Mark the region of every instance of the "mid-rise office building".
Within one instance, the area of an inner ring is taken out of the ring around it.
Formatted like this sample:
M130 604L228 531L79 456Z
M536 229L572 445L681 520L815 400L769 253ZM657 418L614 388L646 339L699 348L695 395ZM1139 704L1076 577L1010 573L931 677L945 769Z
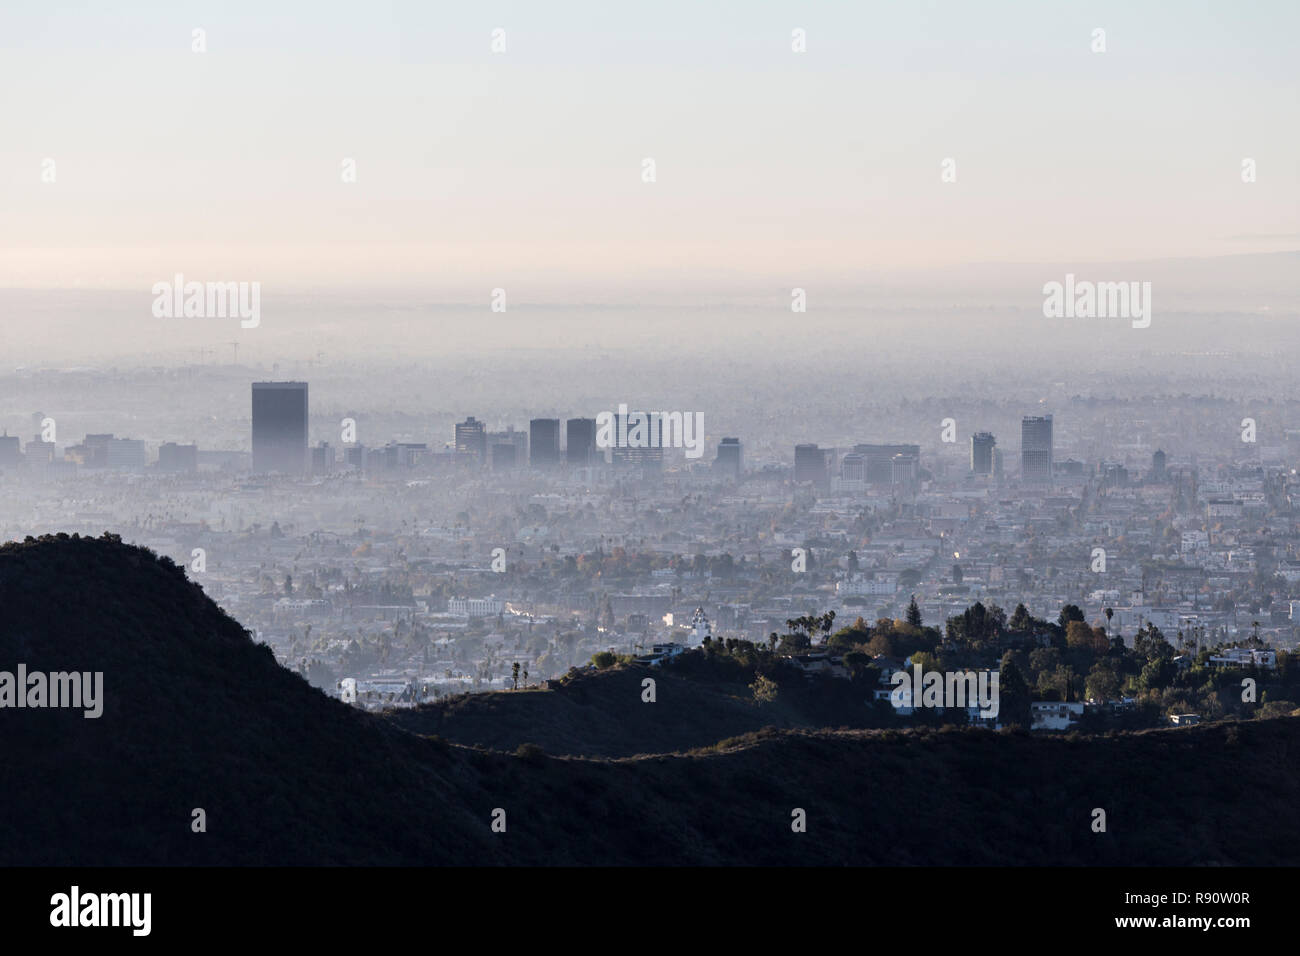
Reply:
M335 454L333 448L326 442L321 441L319 445L311 449L311 471L313 475L320 475L329 474L333 469L335 461Z
M830 470L828 466L829 449L821 449L817 444L798 444L795 449L794 482L799 483L809 482L819 489L828 489L830 484Z
M143 440L124 438L111 438L107 445L106 452L106 463L108 468L122 470L137 471L145 469L147 461L146 445Z
M372 470L377 468L391 471L395 470L416 468L424 462L429 452L427 443L399 442L389 442L384 447L372 450L366 457L366 468Z
M723 437L717 448L717 453L714 464L714 470L731 478L737 479L741 476L743 467L743 453L742 444L738 438Z
M840 464L840 478L842 482L854 485L865 483L866 479L866 460L863 455L856 452L849 452L842 457Z
M22 456L19 436L10 436L6 434L0 437L0 467L16 467L22 460Z
M473 416L469 416L466 421L459 423L455 426L455 447L458 455L472 456L482 463L486 464L487 456L487 434L485 424L481 421L476 420Z
M1021 471L1022 481L1051 481L1053 473L1053 419L1051 415L1041 417L1027 416L1023 418L1021 444L1022 464Z
M970 441L970 469L972 473L979 475L991 475L994 471L994 451L996 444L995 436L989 432L979 432L972 435Z
M597 426L594 418L567 419L566 428L567 447L566 452L566 463L572 467L588 467L597 463L599 459L596 438Z
M662 415L658 412L630 412L613 416L614 432L610 458L612 465L617 468L638 471L644 477L662 473L665 452L662 446Z
M162 472L196 472L198 468L198 444L183 445L169 441L159 447L158 470Z
M1152 457L1151 479L1155 483L1162 483L1166 481L1167 477L1167 461L1166 454L1161 450L1157 450Z
M1127 468L1120 462L1103 461L1100 468L1102 483L1109 488L1117 488L1126 487L1129 483L1129 474Z
M56 443L51 441L45 441L39 434L26 444L25 451L25 457L29 463L36 463L47 464L55 460L56 452Z
M553 468L560 463L560 419L531 419L529 427L528 443L529 451L529 460L531 468Z
M86 434L81 446L74 446L65 453L65 457L70 457L84 468L106 468L108 464L108 447L115 437L110 433Z
M917 455L897 454L891 461L891 485L912 485L918 481L919 475L919 463Z
M507 467L503 458L499 464L491 450L498 445L510 445L514 450L509 468L517 467L528 461L529 435L528 431L516 430L512 425L507 427L504 431L487 433L486 442L489 452L490 465L495 469Z
M852 452L863 457L864 462L865 482L872 484L889 485L894 483L894 457L900 455L909 456L916 459L919 465L920 446L916 444L881 444L864 443L854 445Z

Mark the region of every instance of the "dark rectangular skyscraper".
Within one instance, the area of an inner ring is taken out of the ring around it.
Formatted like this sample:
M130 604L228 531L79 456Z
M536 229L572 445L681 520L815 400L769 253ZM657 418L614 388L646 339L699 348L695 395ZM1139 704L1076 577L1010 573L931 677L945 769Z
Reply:
M0 436L0 467L12 467L18 465L22 460L20 448L20 439L16 436L6 436Z
M730 477L739 478L742 471L742 444L738 438L723 437L718 447L714 467L715 471Z
M1025 416L1022 421L1022 481L1051 481L1053 473L1053 424L1052 415L1041 417Z
M560 419L532 419L530 423L529 440L530 465L534 468L552 468L559 464L560 456Z
M816 487L822 489L829 488L829 474L828 465L829 449L821 449L817 444L800 444L795 446L795 458L794 479L795 483L810 482Z
M982 475L991 475L993 471L993 455L996 444L995 436L988 432L979 432L972 435L970 441L970 469L972 473Z
M596 419L569 419L566 424L567 440L566 460L568 465L574 467L587 467L597 463L596 430Z
M255 382L252 386L252 461L254 473L274 472L297 475L303 474L308 466L308 382Z

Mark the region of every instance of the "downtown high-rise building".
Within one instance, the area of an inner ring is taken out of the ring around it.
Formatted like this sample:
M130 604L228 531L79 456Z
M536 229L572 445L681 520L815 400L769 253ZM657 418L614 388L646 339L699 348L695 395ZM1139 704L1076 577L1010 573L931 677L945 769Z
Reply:
M1166 453L1162 450L1157 450L1152 456L1151 479L1153 483L1162 483L1166 480L1167 474L1167 458Z
M995 436L989 432L977 432L970 437L970 469L972 473L979 475L991 475L994 471L994 450L996 446Z
M335 452L329 443L322 441L317 446L310 449L310 467L312 475L326 475L333 471L336 458Z
M1021 448L1021 478L1025 481L1051 481L1053 474L1053 419L1051 415L1041 417L1025 416L1022 421Z
M553 468L560 463L560 419L531 419L529 426L529 463L532 468Z
M895 456L902 455L916 459L919 469L920 446L915 444L889 444L861 443L853 446L852 452L863 458L864 479L867 483L886 485L894 484L896 471L894 463Z
M492 470L511 470L517 467L522 467L528 461L529 447L529 432L515 429L511 424L503 431L486 433L486 445L488 453L488 461ZM498 446L509 446L513 450L509 453L497 451Z
M866 483L866 459L862 454L855 452L849 452L840 459L839 475L841 482L856 484Z
M662 432L661 412L627 412L613 415L614 432L610 458L614 468L639 471L644 478L662 472L664 461L663 446L659 443Z
M308 382L254 382L252 386L252 466L255 473L276 473L300 475L308 469L308 413L309 409Z
M1100 469L1100 476L1104 488L1122 488L1127 486L1131 480L1128 470L1122 462L1114 461L1102 461Z
M483 464L487 463L488 448L486 427L484 422L477 420L473 416L469 416L466 421L455 424L455 450L458 455L471 456Z
M20 447L20 440L18 436L8 436L7 432L0 437L0 468L14 467L20 464L23 459Z
M597 464L599 460L596 442L597 425L595 419L580 418L582 419L568 419L566 423L566 463L572 467L587 467Z
M919 481L919 456L899 453L891 461L891 485L913 486Z
M723 437L717 448L717 453L714 464L714 471L729 478L739 478L742 473L743 463L743 451L742 444L738 438Z
M830 465L829 460L833 453L832 449L823 449L815 444L798 444L795 448L794 481L798 483L808 482L821 489L828 489L830 484Z

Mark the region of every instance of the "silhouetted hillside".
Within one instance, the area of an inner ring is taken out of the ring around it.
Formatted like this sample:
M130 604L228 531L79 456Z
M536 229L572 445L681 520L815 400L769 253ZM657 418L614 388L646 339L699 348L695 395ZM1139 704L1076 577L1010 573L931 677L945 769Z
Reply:
M535 743L551 754L610 757L679 752L710 745L720 740L771 727L781 729L814 729L827 726L862 728L880 725L878 711L864 704L870 692L831 678L810 687L798 673L771 702L757 702L744 681L681 676L669 670L623 666L597 671L578 671L562 682L551 682L551 689L464 694L386 715L402 728L423 734L438 734L451 742L512 751L523 743ZM642 701L642 680L649 676L655 680L655 702ZM843 697L838 709L830 707L830 696Z
M1280 864L1300 861L1300 777L1291 748L1300 740L1300 719L1289 718L1108 736L1045 739L995 732L767 731L686 755L611 759L554 758L524 747L519 756L473 750L405 732L392 720L348 709L281 668L172 564L110 538L48 538L0 547L0 671L104 671L104 716L90 721L78 711L0 709L6 778L0 793L0 864L577 864L904 864L937 863ZM518 693L481 705L516 727L523 706L540 739L577 733L565 695ZM191 833L191 809L207 810L207 833ZM618 729L592 728L598 744L613 747ZM1106 834L1089 827L1096 806L1109 814ZM807 811L807 833L790 831L795 807ZM507 813L507 833L490 831L492 810ZM722 716L731 720L732 703L714 701Z
M474 851L492 859L496 849L470 819L463 784L447 779L457 763L421 741L328 698L276 663L269 648L257 644L172 563L113 539L61 538L0 548L0 669L12 671L20 661L31 671L103 671L105 705L100 719L85 719L80 711L0 710L7 772L0 817L0 861L7 863L229 863L436 861ZM198 807L207 813L207 833L191 833L191 811Z

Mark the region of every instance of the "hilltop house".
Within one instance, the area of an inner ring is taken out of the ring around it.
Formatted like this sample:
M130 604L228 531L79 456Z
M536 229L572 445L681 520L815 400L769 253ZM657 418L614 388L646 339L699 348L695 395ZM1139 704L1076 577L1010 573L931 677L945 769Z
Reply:
M1031 730L1068 730L1082 718L1085 706L1083 702L1035 701L1030 702Z

